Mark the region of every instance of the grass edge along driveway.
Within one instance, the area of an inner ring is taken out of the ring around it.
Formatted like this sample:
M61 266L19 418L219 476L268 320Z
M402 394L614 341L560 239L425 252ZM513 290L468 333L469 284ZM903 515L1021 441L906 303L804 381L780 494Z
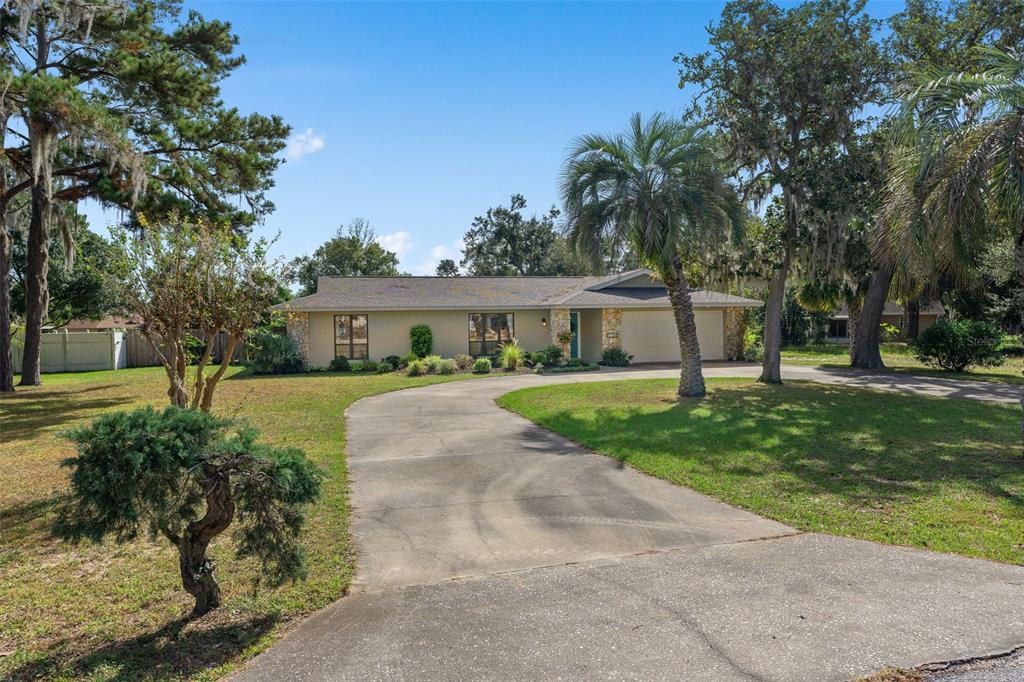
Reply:
M744 379L708 379L709 397L701 402L676 399L676 380L649 379L533 387L499 397L498 404L574 441L651 474L800 529L1018 564L1024 564L1024 473L1019 432L1019 408L967 400L943 399L803 382L769 386Z
M256 567L234 559L227 533L211 546L225 598L224 606L198 621L189 622L190 597L180 588L175 550L165 543L141 540L125 545L64 545L48 535L56 498L66 490L67 472L57 466L71 451L59 434L106 411L166 405L166 380L162 367L109 371L45 375L43 386L22 389L0 401L0 678L31 679L213 679L228 673L273 642L288 623L345 595L353 577L354 558L348 532L348 473L344 455L346 407L362 397L395 390L462 379L472 375L407 377L403 374L311 374L257 377L233 368L219 387L213 411L218 415L248 419L269 443L301 447L326 473L322 499L309 510L302 540L308 553L309 579L280 588L252 590L249 579Z

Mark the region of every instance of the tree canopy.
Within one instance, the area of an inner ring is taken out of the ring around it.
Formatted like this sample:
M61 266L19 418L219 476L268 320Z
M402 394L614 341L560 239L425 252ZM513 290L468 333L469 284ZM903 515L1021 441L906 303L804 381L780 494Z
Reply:
M317 248L313 255L297 257L288 266L288 278L299 285L299 296L316 293L317 279L321 276L399 276L397 255L381 246L374 231L366 219L356 218L347 227L339 228L335 236Z

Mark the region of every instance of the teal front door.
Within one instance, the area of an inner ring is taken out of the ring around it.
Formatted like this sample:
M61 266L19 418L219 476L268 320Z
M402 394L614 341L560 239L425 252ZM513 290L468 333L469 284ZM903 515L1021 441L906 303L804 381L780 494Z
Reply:
M570 346L570 358L573 359L579 358L579 312L570 312L570 331L574 332Z

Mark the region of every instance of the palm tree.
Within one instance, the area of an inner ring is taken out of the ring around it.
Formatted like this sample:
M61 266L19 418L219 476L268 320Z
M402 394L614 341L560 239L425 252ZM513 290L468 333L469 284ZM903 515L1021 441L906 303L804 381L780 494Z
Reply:
M742 214L739 199L720 173L713 140L698 129L662 114L654 114L644 121L640 114L633 114L627 132L613 136L589 135L578 138L573 144L560 182L571 243L577 250L597 264L603 239L610 236L629 242L642 263L654 270L664 281L674 313L679 338L682 367L678 392L681 397L700 397L706 395L686 267L687 255L700 253L725 242L730 233L740 228Z
M1014 238L1017 269L1024 282L1024 61L1020 54L989 47L975 48L974 72L944 72L928 66L919 70L904 95L902 135L887 190L883 222L889 238L881 240L883 256L906 263L917 276L947 274L961 281L969 280L980 255L997 238L1008 233Z

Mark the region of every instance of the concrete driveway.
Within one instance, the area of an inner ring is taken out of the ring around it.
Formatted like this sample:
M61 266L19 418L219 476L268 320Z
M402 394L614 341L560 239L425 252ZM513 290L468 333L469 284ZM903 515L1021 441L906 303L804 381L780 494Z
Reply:
M843 680L890 665L909 666L1009 651L1024 642L1024 568L800 532L643 474L577 446L495 406L493 399L510 390L549 383L674 376L672 369L470 380L401 391L360 400L349 409L348 448L354 511L352 530L359 552L355 593L311 617L237 675L244 680L452 679L561 679ZM789 377L851 383L850 378L813 368L785 368ZM752 370L736 365L706 370L708 375L741 374ZM889 382L908 377L884 374L886 390L918 390ZM977 399L987 384L953 393ZM919 391L947 390L930 384Z

